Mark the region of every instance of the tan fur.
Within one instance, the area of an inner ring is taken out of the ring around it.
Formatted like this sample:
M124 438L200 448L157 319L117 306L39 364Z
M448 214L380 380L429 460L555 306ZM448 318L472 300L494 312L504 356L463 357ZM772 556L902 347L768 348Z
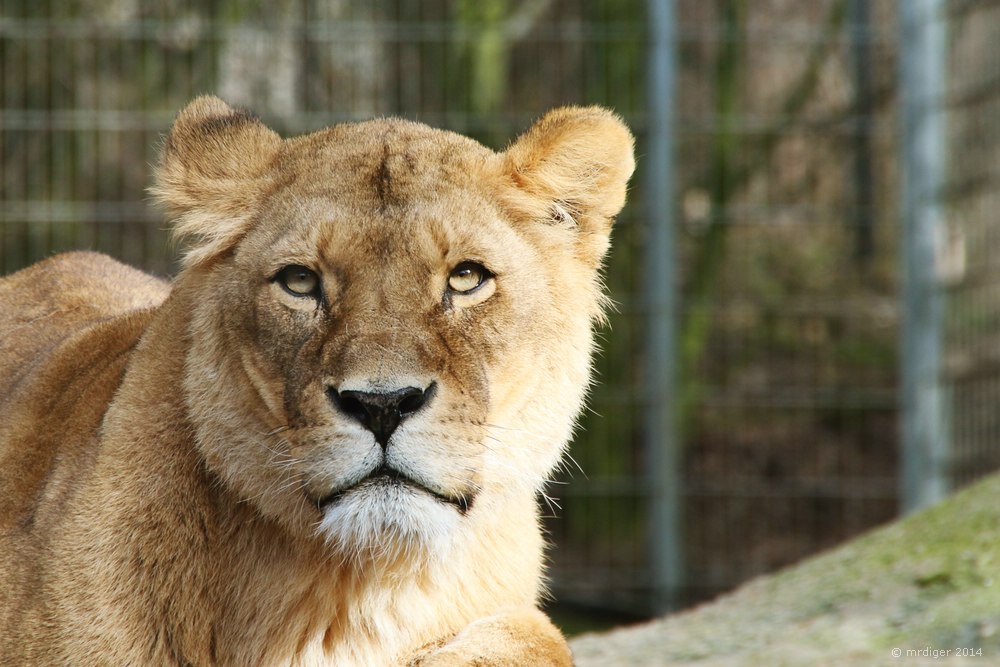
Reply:
M393 118L336 127L284 141L252 116L213 98L198 98L180 114L165 144L153 194L164 204L186 249L185 268L170 286L97 254L60 255L0 281L0 662L21 665L568 665L572 657L557 629L535 607L541 592L543 551L536 497L565 447L588 384L593 321L600 317L602 298L598 270L633 167L631 135L614 115L597 107L553 110L505 151L497 154L464 137ZM401 421L383 448L339 396L409 387L427 388L427 403ZM460 295L448 289L449 273L464 261L480 262L496 275L475 292ZM286 265L306 265L321 277L321 296L295 296L276 277ZM380 466L403 475L364 478Z

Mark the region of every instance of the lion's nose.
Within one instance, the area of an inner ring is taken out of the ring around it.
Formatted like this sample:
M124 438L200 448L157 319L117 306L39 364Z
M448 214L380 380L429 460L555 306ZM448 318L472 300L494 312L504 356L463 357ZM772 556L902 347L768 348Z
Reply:
M328 391L334 405L346 414L360 422L364 427L373 433L377 442L384 448L387 444L390 437L402 420L421 409L434 394L435 383L431 383L426 389L415 387L407 387L397 390L385 392L371 392L348 390L341 391L331 386Z

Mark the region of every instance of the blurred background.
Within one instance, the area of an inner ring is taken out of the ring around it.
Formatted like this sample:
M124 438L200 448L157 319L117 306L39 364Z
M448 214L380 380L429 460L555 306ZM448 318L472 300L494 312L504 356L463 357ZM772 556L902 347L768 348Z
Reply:
M555 501L542 505L551 544L551 608L568 630L637 619L697 603L934 501L1000 466L1000 179L1000 2L986 0L333 0L0 0L0 270L10 272L60 250L94 248L165 277L177 269L163 220L144 194L161 140L177 111L196 94L211 92L251 109L285 135L378 115L399 115L467 134L498 150L553 105L607 104L623 116L637 135L638 168L607 266L607 282L616 307L601 337L597 384L565 466L548 490Z

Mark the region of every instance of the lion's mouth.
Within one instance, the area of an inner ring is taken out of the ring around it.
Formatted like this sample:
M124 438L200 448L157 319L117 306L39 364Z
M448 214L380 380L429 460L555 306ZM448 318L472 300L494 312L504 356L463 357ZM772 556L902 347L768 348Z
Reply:
M465 515L472 506L472 496L462 494L454 495L445 494L430 488L399 471L384 464L360 480L345 487L338 489L316 501L317 508L321 511L331 505L336 503L349 493L364 488L376 489L397 486L404 486L427 494L445 504L454 506L460 514Z

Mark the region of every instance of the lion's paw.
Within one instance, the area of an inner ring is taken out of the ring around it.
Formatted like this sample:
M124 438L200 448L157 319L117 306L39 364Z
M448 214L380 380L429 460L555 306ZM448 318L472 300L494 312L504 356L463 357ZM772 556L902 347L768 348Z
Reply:
M455 667L472 665L480 667L572 667L573 661L571 651L562 634L542 612L533 608L518 608L475 621L441 646L424 650L409 662L409 667Z

